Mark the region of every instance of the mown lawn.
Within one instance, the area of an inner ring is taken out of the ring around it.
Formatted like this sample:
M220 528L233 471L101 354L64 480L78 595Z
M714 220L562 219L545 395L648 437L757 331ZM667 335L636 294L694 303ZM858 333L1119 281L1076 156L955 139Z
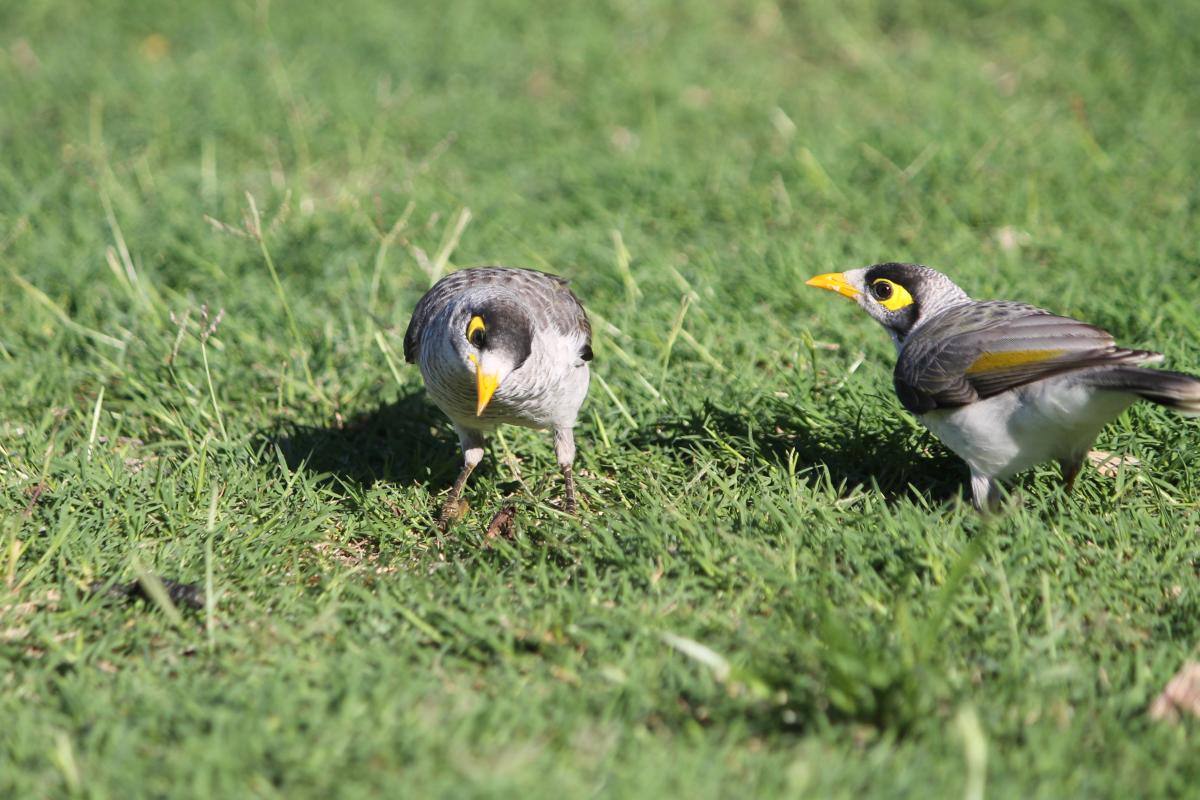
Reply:
M852 306L802 284L812 274L897 258L941 267L976 296L1024 299L1104 325L1128 345L1163 350L1172 368L1199 371L1200 4L1163 2L519 2L30 2L0 4L0 797L772 796L1067 797L1184 796L1200 782L1200 728L1151 721L1146 709L1200 641L1200 424L1140 406L1106 430L1097 446L1130 462L1106 476L1090 470L1067 498L1052 467L1021 479L1024 508L986 524L963 501L964 468L902 412L890 389L891 347L884 332ZM517 429L496 438L468 490L472 511L445 537L430 532L431 517L459 465L456 439L400 353L409 310L439 271L487 263L538 267L571 277L596 326L593 387L579 426L582 515L564 518L549 438ZM92 592L143 575L195 583L209 592L201 610ZM504 501L520 507L513 539L486 539L487 520Z

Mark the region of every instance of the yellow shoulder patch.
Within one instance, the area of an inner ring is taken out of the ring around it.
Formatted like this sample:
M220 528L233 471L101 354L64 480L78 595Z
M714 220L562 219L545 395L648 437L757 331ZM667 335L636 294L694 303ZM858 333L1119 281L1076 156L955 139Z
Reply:
M971 374L1007 368L1050 360L1063 354L1067 351L1061 349L1051 350L1020 350L985 353L978 358L967 368L966 373Z

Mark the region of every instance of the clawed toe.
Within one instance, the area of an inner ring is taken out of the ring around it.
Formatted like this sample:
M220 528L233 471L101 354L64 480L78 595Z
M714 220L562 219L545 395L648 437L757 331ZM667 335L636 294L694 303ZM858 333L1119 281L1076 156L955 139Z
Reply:
M441 532L445 532L451 524L461 519L466 514L469 509L469 502L462 498L450 498L443 505L439 513L437 521L437 527Z
M501 536L509 539L512 535L513 521L516 515L516 506L506 506L494 515L486 531L486 538L491 539Z

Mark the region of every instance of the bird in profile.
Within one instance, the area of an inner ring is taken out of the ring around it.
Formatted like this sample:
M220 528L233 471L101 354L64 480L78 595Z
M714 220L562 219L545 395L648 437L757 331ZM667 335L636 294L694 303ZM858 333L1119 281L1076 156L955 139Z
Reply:
M981 510L997 510L1003 501L999 481L1042 462L1058 461L1068 493L1100 429L1140 398L1189 416L1200 415L1200 378L1141 366L1162 360L1161 353L1117 347L1111 335L1094 326L1018 302L974 300L942 273L913 263L884 263L861 269L817 275L807 285L830 290L853 300L889 332L898 352L893 385L902 404L970 467L974 503Z
M454 515L466 480L483 458L484 435L503 423L553 431L556 457L565 481L565 511L575 514L577 505L572 467L576 452L573 429L589 386L589 363L592 358L590 325L582 304L560 277L528 269L487 267L459 270L439 280L417 303L404 338L405 359L419 366L430 398L454 422L465 461L438 516L438 527L444 530Z

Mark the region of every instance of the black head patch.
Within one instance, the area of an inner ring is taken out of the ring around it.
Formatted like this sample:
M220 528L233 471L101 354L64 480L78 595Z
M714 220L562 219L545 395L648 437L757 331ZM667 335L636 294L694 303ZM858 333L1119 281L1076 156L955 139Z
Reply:
M868 287L875 281L882 278L905 287L912 294L913 298L919 302L921 288L928 277L926 273L931 272L928 268L913 264L894 262L888 262L874 265L868 268L865 277Z
M931 270L914 264L888 262L875 265L867 269L864 278L866 292L879 304L873 314L902 341L922 317L922 301L928 288ZM911 297L911 302L901 305L896 302L904 291Z
M517 305L500 300L482 304L473 310L471 316L480 318L484 323L482 328L473 331L469 341L479 349L508 354L513 360L514 369L521 367L531 354L533 337L532 324L527 314Z

